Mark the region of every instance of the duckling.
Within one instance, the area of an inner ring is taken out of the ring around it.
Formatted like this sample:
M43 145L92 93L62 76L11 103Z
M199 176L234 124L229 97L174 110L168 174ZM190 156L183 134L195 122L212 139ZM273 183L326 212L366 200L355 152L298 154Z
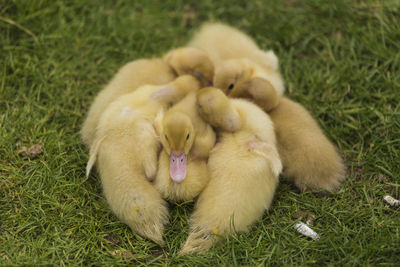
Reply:
M90 108L81 130L81 137L83 141L89 148L92 146L96 131L101 115L108 105L120 96L133 91L142 85L149 84L160 85L165 84L176 78L174 72L164 60L155 58L153 59L142 59L136 60L127 64L122 67L111 81L96 97Z
M159 169L154 184L155 188L160 192L165 199L176 202L192 200L203 190L209 179L207 163L209 152L213 147L216 140L216 136L211 126L202 119L197 112L196 104L196 96L195 92L191 92L183 99L175 105L164 114L160 113L156 121L157 127L163 148L160 156L159 163Z
M231 74L225 75L217 71L214 84L222 89L229 97L237 97L250 99L269 114L274 124L278 143L278 149L284 168L283 176L293 181L298 188L302 190L311 189L322 189L330 191L335 191L345 179L345 174L343 162L334 145L330 142L316 122L305 108L299 104L292 101L286 97L279 97L273 93L273 88L268 86L264 83L259 86L248 86L248 83L254 83L255 78L248 78L247 72L251 71L251 68L235 60L235 62L228 62L221 69ZM242 74L238 76L236 84L231 90L232 85L227 86L240 68ZM227 64L234 66L237 65L236 69Z
M251 99L259 106L263 108L267 112L278 105L280 96L274 86L269 81L272 75L279 75L279 72L273 71L269 71L269 73L256 63L248 59L245 58L241 59L234 59L228 60L220 64L216 71L214 78L214 86L221 89L225 94L231 97Z
M255 42L247 35L241 31L230 26L220 23L210 23L210 22L202 25L192 38L188 43L187 46L201 49L206 52L216 67L222 62L230 59L247 58L252 61L267 69L271 69L277 71L279 67L278 59L272 50L265 51L261 50Z
M201 89L197 94L198 109L201 116L217 129L218 141L210 153L208 161L210 180L199 196L190 220L190 233L179 254L204 252L212 246L215 235L225 235L234 231L239 232L247 231L250 225L260 218L264 212L271 204L278 182L278 177L282 169L281 162L277 151L273 123L269 118L258 106L244 99L228 99L221 90L211 87Z
M282 96L284 91L283 80L279 72L278 59L272 51L262 52L251 38L241 32L226 25L212 23L204 25L189 43L189 46L197 47L206 51L216 67L213 83L215 87L219 88L231 97L237 97L250 99L264 110L270 114L277 131L278 148L284 167L284 176L295 183L301 190L310 189L324 189L330 191L337 189L345 178L344 166L341 158L334 146L326 137L316 122L304 107Z
M254 73L250 63L239 60L230 60L221 65L217 70L214 81L215 86L221 88L224 93L231 97L237 97L250 99L269 114L275 126L278 143L278 150L281 157L284 168L283 176L293 181L298 188L302 190L311 189L322 189L330 191L336 190L345 179L345 169L341 158L334 146L326 137L316 122L305 108L299 104L285 97L279 97L274 92L273 87L267 85L265 82L258 86L254 85L254 81L259 78L250 78L250 73ZM237 77L233 83L234 77Z
M270 50L266 51L261 50L253 40L243 32L224 24L218 23L205 23L189 42L187 46L200 49L207 53L208 57L210 58L218 73L218 68L228 60L237 59L245 59L249 62L251 62L252 68L257 69L257 75L253 75L253 77L259 77L265 79L275 90L279 97L284 94L284 84L279 69L279 64L278 59L274 52ZM215 77L213 86L220 88L222 88L215 84ZM233 81L239 77L233 76Z
M337 190L345 179L345 168L342 160L336 148L325 135L315 120L303 106L285 97L282 97L278 106L268 113L275 125L275 131L277 138L278 149L284 167L283 176L294 182L297 187L303 191L309 189L323 189L331 192Z
M173 50L167 53L164 57L164 59L169 66L175 70L178 75L182 75L189 74L194 76L199 79L203 86L211 86L214 74L214 65L206 53L200 49L189 47L182 47Z
M100 118L95 140L90 150L90 155L87 167L87 176L96 161L106 199L111 209L121 221L127 224L137 233L159 244L163 243L162 237L164 226L168 220L168 212L166 204L161 195L154 187L151 182L157 174L157 157L161 146L154 127L154 120L159 111L167 108L181 99L190 91L199 89L199 82L193 76L188 75L179 77L167 85L145 85L140 87L133 92L119 97L109 105Z

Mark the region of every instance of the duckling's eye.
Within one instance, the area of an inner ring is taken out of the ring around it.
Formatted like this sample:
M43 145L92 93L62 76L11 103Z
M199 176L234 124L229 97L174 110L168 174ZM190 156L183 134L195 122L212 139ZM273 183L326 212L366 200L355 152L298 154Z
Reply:
M168 139L167 135L165 134L164 136L167 142L169 142Z
M189 134L187 134L186 141L189 139Z
M228 92L232 90L234 88L235 84L233 83L231 83L228 87Z
M193 74L196 78L201 79L202 79L203 75L199 72L197 71L193 71Z

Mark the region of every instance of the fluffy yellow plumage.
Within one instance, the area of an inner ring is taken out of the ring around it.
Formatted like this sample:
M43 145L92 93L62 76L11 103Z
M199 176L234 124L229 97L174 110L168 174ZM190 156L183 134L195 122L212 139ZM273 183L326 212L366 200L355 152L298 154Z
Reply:
M200 49L189 47L181 47L183 48L178 48L171 51L164 56L164 61L175 70L178 75L183 75L187 74L192 75L199 79L203 86L208 86L212 83L214 75L214 65L211 61L206 52Z
M196 94L194 92L189 94L165 113L165 115L160 114L159 118L157 119L160 138L164 148L160 156L158 173L154 183L155 187L160 191L164 198L173 201L184 201L193 199L201 192L208 182L209 178L207 163L209 152L214 146L216 139L215 134L211 127L199 116L195 105L196 99Z
M278 142L278 148L284 167L283 176L294 182L296 186L302 190L311 189L322 189L330 191L334 191L338 189L345 178L345 168L341 158L335 147L327 138L317 123L305 108L299 104L285 97L280 100L280 104L275 108L269 114L275 125L275 130Z
M332 191L338 188L344 179L344 165L334 146L325 136L311 115L300 105L282 96L284 91L283 81L279 69L278 59L272 51L262 51L250 37L235 29L219 23L204 24L187 46L173 50L165 55L163 59L138 60L124 66L94 101L81 131L82 138L91 150L87 170L87 174L95 163L100 174L105 196L113 212L139 234L161 244L164 227L168 219L168 212L164 198L171 201L186 201L199 197L190 220L190 233L180 253L193 253L205 251L211 246L215 235L223 235L233 231L244 231L269 208L278 183L278 177L284 165L284 175L290 179L301 189L324 189ZM200 86L208 86L213 83L215 87L207 87L200 90ZM175 74L184 75L174 80ZM217 144L214 129L218 136Z
M96 97L90 108L81 130L81 136L83 141L88 147L92 146L95 136L96 128L98 125L100 117L109 104L122 95L132 92L140 86L148 84L158 85L165 84L176 78L174 72L171 68L163 59L142 59L136 60L127 64L122 67L111 81Z
M213 63L215 67L215 74L225 72L226 79L235 79L240 78L230 74L226 71L222 71L226 67L227 61L245 60L250 63L252 68L256 70L250 77L258 77L264 79L270 83L279 96L283 95L284 89L284 84L279 69L278 59L272 50L266 51L261 50L253 40L242 32L229 26L219 23L205 23L188 43L188 47L194 47L202 50L206 52ZM215 87L225 90L218 82L218 75L213 78Z
M277 131L278 147L285 171L283 175L291 180L302 190L309 189L325 189L331 191L337 189L345 178L345 169L341 158L334 146L326 137L316 122L304 107L282 96L284 90L282 77L279 72L278 59L272 51L261 51L253 40L243 33L231 27L218 23L206 23L194 36L188 45L206 51L216 68L214 80L214 85L230 96L250 99L270 114Z
M272 122L259 107L245 100L237 99L228 99L219 89L208 87L200 90L197 95L199 107L199 113L218 130L219 141L210 153L208 164L210 175L210 181L200 195L190 221L190 233L181 251L182 254L202 252L208 249L213 243L213 234L223 235L233 231L246 231L251 224L261 217L264 211L270 207L278 181L278 177L282 167L276 147L274 130Z
M225 94L231 97L250 99L266 111L271 110L279 104L279 96L276 90L268 79L269 75L265 74L262 67L248 59L244 58L245 59L234 59L228 60L220 64L216 71L214 79L214 86L221 89Z
M158 156L160 145L153 123L156 116L160 110L166 109L171 105L181 99L191 90L198 90L199 84L197 80L190 75L180 77L168 84L160 86L154 85L141 86L132 93L121 96L109 105L100 118L93 144L90 151L90 157L87 169L89 173L91 167L97 161L97 170L99 171L105 196L110 207L120 220L129 225L135 232L160 244L164 242L162 238L164 226L168 220L168 211L165 202L160 194L151 183L157 174Z

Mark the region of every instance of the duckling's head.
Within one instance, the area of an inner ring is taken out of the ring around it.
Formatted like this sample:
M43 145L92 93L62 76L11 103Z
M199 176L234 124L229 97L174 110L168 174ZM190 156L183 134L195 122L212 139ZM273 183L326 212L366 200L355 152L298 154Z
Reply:
M211 87L206 87L199 90L196 94L196 105L199 115L206 121L213 126L222 130L230 132L235 132L242 127L241 119L237 111L233 106L230 100L219 88Z
M194 76L201 82L203 86L210 86L212 83L214 75L214 66L207 53L202 50L196 48L188 47L182 47L184 48L179 48L167 54L165 58L166 62L176 71L178 75L182 75L189 74Z
M234 97L239 97L243 94L244 86L251 78L255 70L245 61L238 59L234 59L226 61L219 66L216 70L214 80L214 86L220 89L227 95Z
M185 113L174 111L170 111L165 114L162 123L162 127L160 135L162 145L167 153L170 157L170 176L174 182L180 183L186 178L186 170L187 156L193 146L195 135L194 128L190 118Z

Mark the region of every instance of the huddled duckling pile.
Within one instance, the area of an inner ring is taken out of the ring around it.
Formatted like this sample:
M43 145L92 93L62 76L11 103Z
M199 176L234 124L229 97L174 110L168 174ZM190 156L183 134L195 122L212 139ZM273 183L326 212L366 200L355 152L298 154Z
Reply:
M90 148L87 175L95 163L100 175L105 196L110 207L119 219L130 226L135 232L159 244L163 244L163 231L168 219L167 201L179 202L197 198L195 209L190 219L190 233L181 250L181 254L207 251L218 238L233 231L245 231L269 208L275 192L280 174L294 182L300 190L315 189L336 190L345 178L344 166L335 146L328 140L316 122L305 108L283 96L284 84L279 69L278 59L272 51L262 51L250 37L227 25L216 23L204 24L186 46L169 52L161 59L143 59L134 61L122 67L110 83L99 93L91 107L81 132L83 141Z

